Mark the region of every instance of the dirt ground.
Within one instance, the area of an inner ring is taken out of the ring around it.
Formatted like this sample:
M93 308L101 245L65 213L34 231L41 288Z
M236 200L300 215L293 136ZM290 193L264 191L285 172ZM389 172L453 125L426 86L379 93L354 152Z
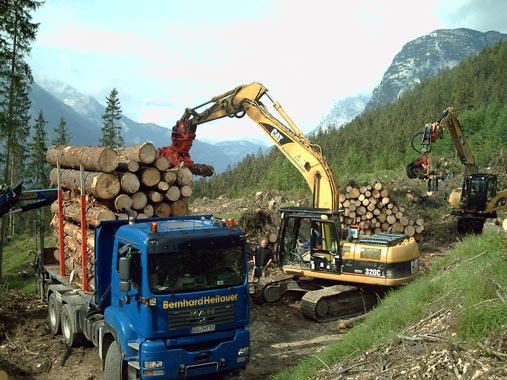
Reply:
M54 338L46 328L46 305L32 296L10 291L1 297L2 301L0 308L0 368L9 375L8 379L47 379L102 380L101 362L94 347L67 348L60 336ZM306 320L300 313L294 299L287 299L278 305L252 306L251 324L252 350L251 362L246 371L242 372L238 379L259 379L266 378L296 363L305 356L309 355L334 339L339 339L335 322L319 324Z
M0 291L0 379L64 379L83 380L102 379L101 363L95 347L67 348L60 337L53 337L46 328L46 305L33 296L13 291ZM268 378L286 368L294 365L307 356L315 355L329 343L340 339L336 322L316 323L305 319L300 313L298 300L288 298L275 305L252 306L250 330L252 351L250 364L238 379L259 379ZM423 376L428 378L454 377L457 371L462 374L489 375L496 365L495 361L478 363L471 359L467 359L467 350L461 350L459 355L450 349L448 342L431 338L436 331L418 329L412 337L402 338L390 346L379 348L350 363L346 362L318 374L319 379L344 378L419 378ZM253 200L223 198L212 201L205 199L195 200L192 213L207 213L214 209L219 216L229 216L234 212L242 212L260 207L275 214L280 205L302 205L306 200L290 201L281 193L258 193ZM426 271L435 259L445 255L458 240L449 229L449 224L445 220L435 221L433 230L424 231L427 237L420 242L421 254L421 270ZM262 229L248 233L249 240L254 241L271 230ZM452 315L442 314L429 319L426 323L433 323L435 318L445 318L441 325L452 322ZM406 355L409 360L403 362L404 367L394 367L391 363L399 363L397 356ZM454 372L441 372L446 365ZM498 343L498 337L494 338L497 346L505 343L504 335L502 343ZM380 369L377 363L386 363ZM466 370L463 363L470 363Z

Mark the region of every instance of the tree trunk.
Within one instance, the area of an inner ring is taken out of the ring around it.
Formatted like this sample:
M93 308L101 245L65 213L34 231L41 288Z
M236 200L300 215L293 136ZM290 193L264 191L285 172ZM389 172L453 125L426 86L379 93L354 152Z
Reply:
M132 208L136 210L141 210L146 206L147 202L147 197L145 193L143 192L137 192L132 195Z
M177 181L179 185L187 185L191 183L193 176L192 172L188 168L184 167L182 167L178 169L177 174Z
M170 167L170 163L168 159L166 157L162 156L155 160L154 166L161 172L168 170Z
M137 172L139 170L140 166L138 162L133 160L124 160L122 161L120 160L117 170L126 172L127 171L133 173Z
M174 184L177 180L177 175L175 171L171 170L170 170L163 173L163 180L169 185L170 185Z
M96 227L100 224L101 221L113 220L117 219L116 218L115 214L105 206L99 204L92 206L87 205L86 212L86 220L89 225ZM71 221L75 222L80 223L81 217L80 219L81 211L79 202L64 202L63 209L63 215L65 219ZM57 215L58 211L58 203L56 200L51 206L51 212Z
M171 215L172 210L171 206L167 203L166 202L162 202L154 206L154 212L156 216L161 217L167 217Z
M162 201L163 199L163 195L160 193L156 191L150 190L152 191L148 191L147 196L150 201L154 203L158 203Z
M120 182L121 189L126 193L129 194L133 194L139 190L140 186L140 182L137 176L134 174L130 172L118 172L117 174L119 178Z
M192 194L192 189L189 185L185 185L180 188L181 196L187 198L191 196Z
M100 199L113 199L120 193L120 182L113 174L93 172L89 172L85 171L84 174L85 192L94 196ZM80 191L80 170L61 169L61 183L63 187L77 191ZM50 177L51 182L53 185L57 184L57 169L55 168L51 170Z
M46 159L52 166L56 166L58 161L62 168L79 169L81 164L86 171L90 171L110 173L117 169L119 162L118 155L111 147L67 146L51 146L46 153Z
M159 170L153 167L145 167L140 170L140 177L141 183L147 187L151 187L155 186L159 183L161 179L161 175Z
M122 161L129 160L133 160L145 164L152 164L156 160L157 156L157 152L155 147L150 143L139 144L141 145L121 147L115 149L119 156Z
M181 194L180 189L176 186L171 186L166 193L167 198L171 201L176 201L180 198Z

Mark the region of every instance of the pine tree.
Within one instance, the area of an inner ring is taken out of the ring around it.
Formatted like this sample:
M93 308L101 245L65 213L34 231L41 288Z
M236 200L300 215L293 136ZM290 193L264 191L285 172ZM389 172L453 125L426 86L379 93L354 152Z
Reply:
M70 140L70 133L63 118L62 117L57 127L53 129L54 132L56 137L50 142L54 145L68 145Z
M35 0L8 0L0 2L0 135L3 145L2 169L3 176L2 181L13 187L20 179L20 175L23 171L23 164L26 152L25 142L29 134L29 117L30 101L28 96L29 86L32 81L31 70L26 60L31 48L31 43L35 40L38 24L32 22L32 14L42 3ZM6 229L6 225L2 219L0 230L0 278L2 273L3 241ZM14 218L10 213L8 230L13 230Z
M121 133L121 126L120 121L122 112L119 99L118 98L118 92L114 87L106 99L107 103L106 109L102 117L103 121L102 132L102 137L100 140L102 146L107 146L116 147L123 146L124 142Z
M30 180L32 188L39 189L46 188L49 184L49 180L48 176L49 170L49 166L46 160L47 145L46 144L46 132L45 127L47 123L43 115L42 111L40 111L33 125L33 136L32 140L29 144L29 165L26 171Z

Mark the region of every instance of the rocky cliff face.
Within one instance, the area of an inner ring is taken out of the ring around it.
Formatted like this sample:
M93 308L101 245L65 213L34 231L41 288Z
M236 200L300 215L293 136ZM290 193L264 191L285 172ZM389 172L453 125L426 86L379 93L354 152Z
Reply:
M397 99L406 91L411 89L425 79L433 76L443 69L451 68L464 59L476 54L487 47L501 40L507 40L507 34L491 31L485 33L469 29L442 29L408 42L394 58L392 63L386 71L380 84L375 89L365 109L370 109Z

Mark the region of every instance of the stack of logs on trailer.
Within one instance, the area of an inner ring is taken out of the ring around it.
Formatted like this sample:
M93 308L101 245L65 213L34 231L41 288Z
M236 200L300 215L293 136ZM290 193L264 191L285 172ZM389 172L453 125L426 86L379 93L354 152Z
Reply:
M380 181L373 184L358 186L346 186L343 192L339 196L339 206L343 211L340 217L342 225L347 226L359 226L359 235L370 235L374 233L389 231L397 233L404 233L409 236L419 239L424 228L424 223L423 219L419 218L412 219L407 216L405 208L397 205L389 196L389 192Z
M63 193L64 245L66 270L74 273L75 278L81 275L80 183L81 185L80 164L84 169L84 184L86 196L86 217L88 236L86 240L88 255L88 282L93 287L94 238L93 229L103 221L129 218L124 209L131 209L138 220L153 217L181 216L190 213L186 199L192 194L191 182L193 175L187 167L173 168L165 157L159 157L155 147L150 143L119 148L74 146L54 146L48 149L46 159L53 167L50 176L52 186L57 185L57 161L60 166L60 180ZM58 202L51 204L51 210L54 215L51 225L56 236L58 236ZM58 251L54 254L58 260Z

